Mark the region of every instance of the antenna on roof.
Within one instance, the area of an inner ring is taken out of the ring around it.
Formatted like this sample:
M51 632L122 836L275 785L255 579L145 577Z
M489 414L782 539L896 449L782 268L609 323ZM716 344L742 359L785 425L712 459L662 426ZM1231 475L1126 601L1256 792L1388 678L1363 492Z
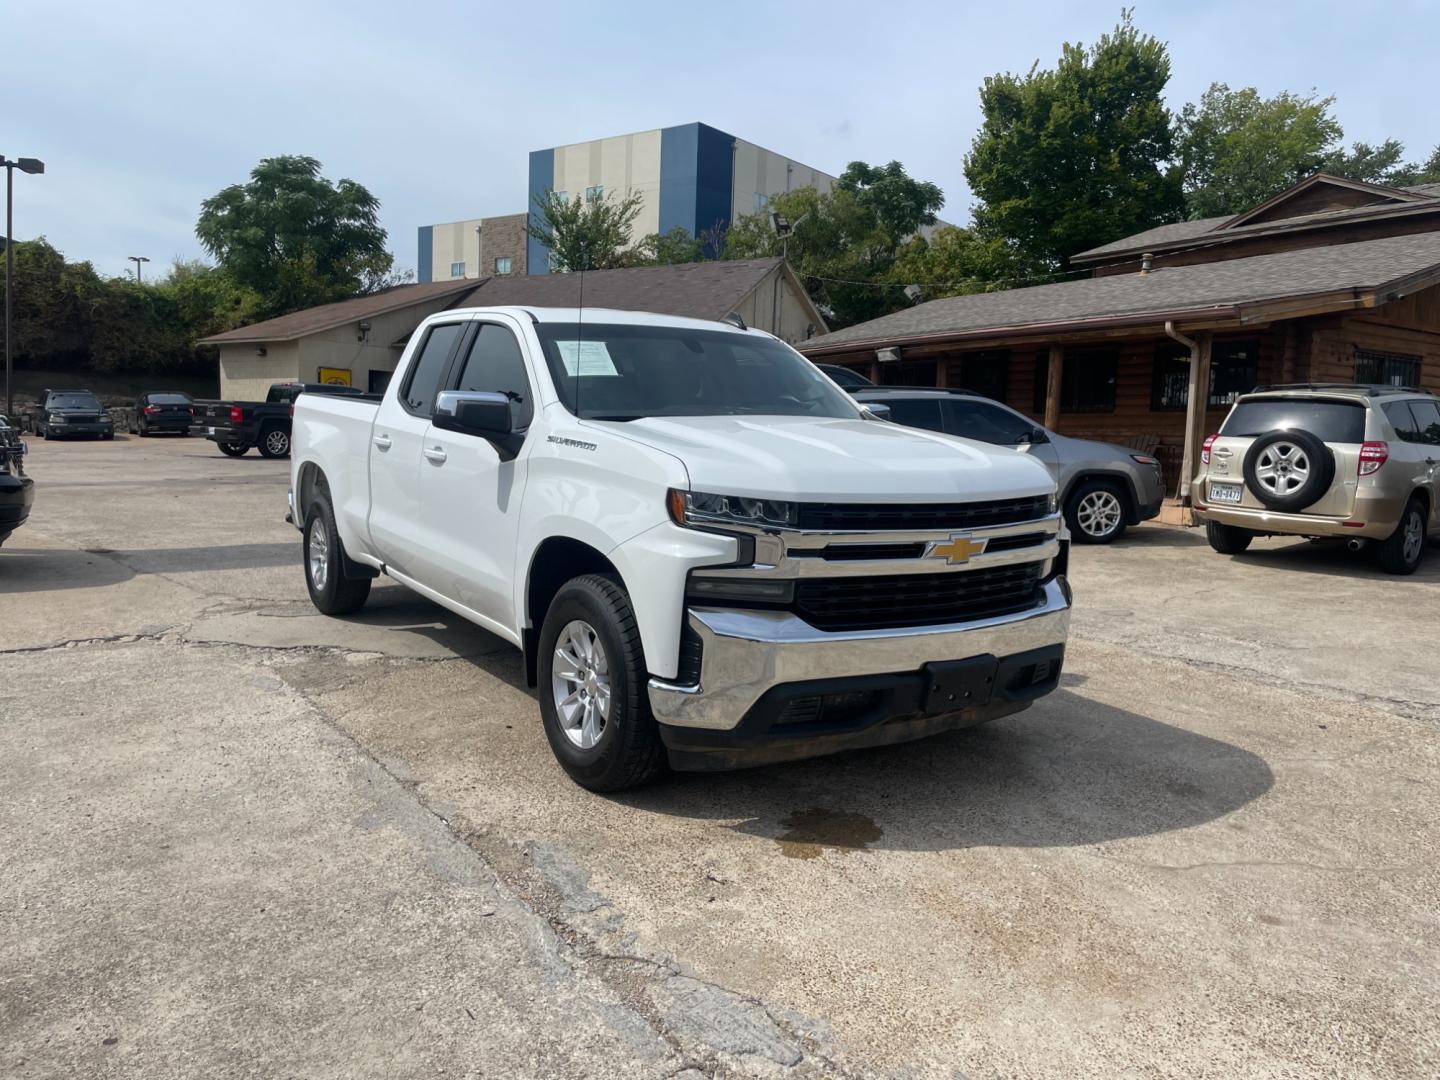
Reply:
M748 327L738 313L732 311L724 317L721 321L728 323L735 326L742 331L747 331Z

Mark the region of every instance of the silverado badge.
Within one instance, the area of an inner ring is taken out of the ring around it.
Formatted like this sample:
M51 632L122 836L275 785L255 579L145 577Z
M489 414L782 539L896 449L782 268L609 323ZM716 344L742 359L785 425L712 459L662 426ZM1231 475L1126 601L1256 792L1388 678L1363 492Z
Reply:
M985 550L987 541L974 539L965 534L957 534L944 541L932 541L926 551L926 557L943 558L951 565L967 563L973 556L981 554Z

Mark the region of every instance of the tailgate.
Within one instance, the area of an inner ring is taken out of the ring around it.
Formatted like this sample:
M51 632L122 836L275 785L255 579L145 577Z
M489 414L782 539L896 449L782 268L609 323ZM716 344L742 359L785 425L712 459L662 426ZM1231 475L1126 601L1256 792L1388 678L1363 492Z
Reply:
M1207 502L1217 506L1237 505L1245 509L1264 511L1271 509L1257 497L1251 477L1245 475L1245 460L1258 438L1273 432L1303 430L1322 440L1334 458L1335 470L1330 487L1315 501L1298 512L1320 516L1348 517L1353 509L1358 482L1359 457L1364 437L1366 406L1351 400L1277 397L1242 400L1229 415L1211 446L1206 489ZM1214 497L1212 483L1241 485L1240 503Z

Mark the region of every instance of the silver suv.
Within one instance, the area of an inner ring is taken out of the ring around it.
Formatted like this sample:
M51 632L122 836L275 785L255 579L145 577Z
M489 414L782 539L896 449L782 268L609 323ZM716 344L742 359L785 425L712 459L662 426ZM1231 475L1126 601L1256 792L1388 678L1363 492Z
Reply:
M1204 440L1192 507L1214 550L1230 555L1244 551L1256 534L1348 538L1353 550L1373 544L1382 570L1403 575L1415 571L1440 512L1440 401L1430 392L1386 386L1298 384L1261 388L1238 399L1218 433Z
M1156 457L1127 447L1063 436L1044 428L1016 410L975 393L958 389L867 387L847 389L861 404L887 406L883 413L893 422L1005 446L1027 453L1044 463L1057 483L1062 508L1073 539L1081 543L1107 544L1121 537L1127 527L1158 515L1165 495L1160 466Z

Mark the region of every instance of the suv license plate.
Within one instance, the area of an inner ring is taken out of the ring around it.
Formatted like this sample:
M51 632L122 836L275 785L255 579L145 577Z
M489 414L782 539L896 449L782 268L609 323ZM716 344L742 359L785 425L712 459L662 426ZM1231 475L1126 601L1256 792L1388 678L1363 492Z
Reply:
M1219 483L1212 481L1209 485L1209 495L1211 503L1239 504L1242 500L1243 487L1239 484L1225 483Z

